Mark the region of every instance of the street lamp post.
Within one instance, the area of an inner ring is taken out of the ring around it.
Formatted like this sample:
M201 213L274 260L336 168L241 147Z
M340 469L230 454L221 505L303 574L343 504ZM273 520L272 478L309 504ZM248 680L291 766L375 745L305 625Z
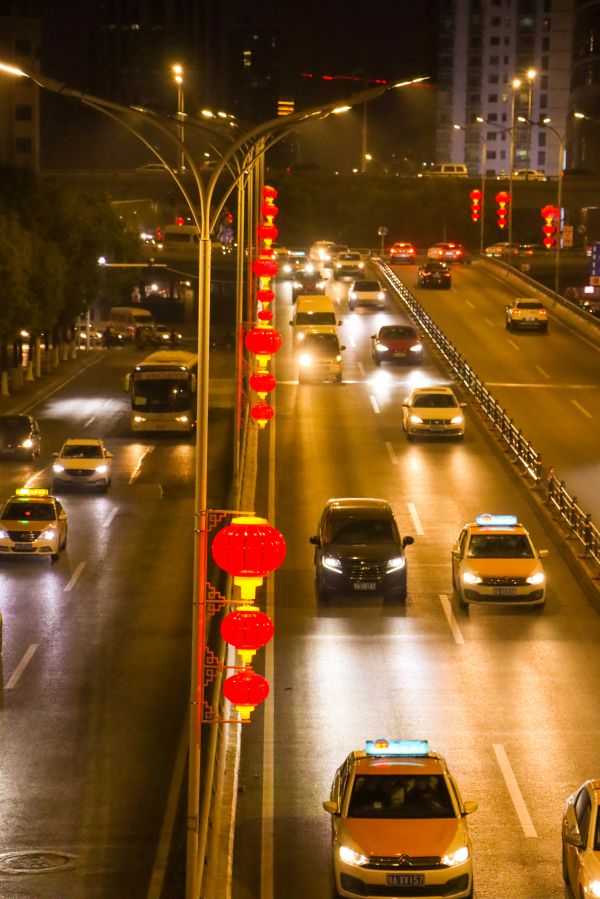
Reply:
M481 164L481 211L479 223L480 225L480 253L483 254L484 242L485 208L485 194L486 180L487 158L487 141L480 133L478 136L482 145ZM454 124L454 128L468 133L468 129L464 126ZM477 122L483 122L483 118L477 117Z
M185 168L184 139L185 135L184 130L184 102L183 79L183 67L179 64L173 64L172 70L177 87L177 114L179 123L178 127L179 151L178 168L179 172L183 172Z
M197 429L195 479L195 500L196 538L194 550L192 642L190 705L186 898L198 899L203 859L199 844L200 828L200 746L204 709L204 683L205 633L204 604L200 599L207 586L208 544L207 489L208 447L211 243L211 235L228 198L245 177L243 162L249 152L258 150L253 162L259 165L265 153L282 135L300 124L322 119L378 97L390 89L404 87L426 80L426 76L392 84L379 85L344 99L299 111L288 116L269 120L236 137L223 152L207 181L203 180L188 143L183 143L161 116L146 108L126 106L81 92L37 73L32 74L0 61L0 71L18 77L26 77L40 87L78 100L115 120L149 148L170 173L183 196L199 233L198 276L198 348ZM166 163L165 157L141 131L139 125L151 127L170 142L174 142L193 177L197 192L198 209L181 179ZM226 171L231 175L231 182L220 199L215 199L217 184Z

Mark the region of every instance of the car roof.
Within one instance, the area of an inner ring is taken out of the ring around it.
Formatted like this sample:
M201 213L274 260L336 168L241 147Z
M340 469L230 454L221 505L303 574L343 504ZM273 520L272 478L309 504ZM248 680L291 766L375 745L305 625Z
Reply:
M51 495L41 496L22 496L15 494L6 499L3 505L7 505L9 502L45 504L54 505L57 498Z
M539 303L539 305L544 305L538 298L532 297L518 297L513 300L514 303Z
M104 443L101 438L69 438L64 441L64 445L96 445Z
M360 289L381 289L381 285L379 281L374 279L362 279L360 280L355 280L352 285L353 288ZM371 285L368 287L364 287L364 285ZM363 287L358 287L358 285L363 285ZM376 284L376 287L372 286Z
M414 774L433 775L444 774L448 771L445 762L441 757L431 753L427 756L367 756L361 752L355 752L351 757L354 763L354 770L356 774L363 774L372 773L385 774L395 772L399 769L407 775Z
M412 393L414 395L427 394L431 394L450 395L455 396L454 392L451 387L441 386L433 386L429 387L419 387L413 388Z
M342 497L340 498L330 498L327 502L326 506L330 509L350 509L392 512L391 507L388 501L380 498L364 497Z

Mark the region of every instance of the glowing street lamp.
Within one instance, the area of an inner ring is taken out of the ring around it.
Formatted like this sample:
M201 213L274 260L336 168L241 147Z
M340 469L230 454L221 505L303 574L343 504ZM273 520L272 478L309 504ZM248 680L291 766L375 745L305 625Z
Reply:
M171 68L177 87L177 113L179 125L178 126L178 133L180 145L178 167L179 172L185 172L184 135L184 114L183 67L179 64L174 64Z

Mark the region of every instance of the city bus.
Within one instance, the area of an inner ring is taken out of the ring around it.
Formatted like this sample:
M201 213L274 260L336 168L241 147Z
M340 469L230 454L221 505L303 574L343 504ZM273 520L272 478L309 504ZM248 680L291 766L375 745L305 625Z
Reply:
M159 350L151 354L138 364L125 378L125 390L130 394L131 412L131 430L141 432L184 432L189 433L194 430L196 423L196 402L198 358L196 354L178 350Z

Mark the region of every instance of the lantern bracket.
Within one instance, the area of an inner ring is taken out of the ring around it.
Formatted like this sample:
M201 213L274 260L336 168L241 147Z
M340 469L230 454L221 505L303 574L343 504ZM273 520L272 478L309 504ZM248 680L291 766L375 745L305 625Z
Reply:
M237 725L250 723L250 719L244 720L240 718L235 718L231 719L225 718L221 718L215 709L205 701L203 710L202 721L203 724L237 724Z
M230 515L235 516L255 516L255 511L220 509L205 509L195 513L197 517L206 516L207 524L207 530L210 532L226 517Z

